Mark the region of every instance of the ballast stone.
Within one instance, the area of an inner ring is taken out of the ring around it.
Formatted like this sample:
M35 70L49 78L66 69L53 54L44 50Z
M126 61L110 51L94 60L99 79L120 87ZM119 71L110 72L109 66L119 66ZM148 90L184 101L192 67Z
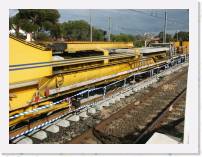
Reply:
M59 127L56 125L52 125L48 127L45 129L45 130L52 133L58 133L59 131Z
M55 123L56 125L61 127L66 128L70 126L70 122L67 120L62 119L56 122L58 123Z
M43 140L47 138L47 133L45 131L41 130L37 132L32 135L32 137L40 140Z

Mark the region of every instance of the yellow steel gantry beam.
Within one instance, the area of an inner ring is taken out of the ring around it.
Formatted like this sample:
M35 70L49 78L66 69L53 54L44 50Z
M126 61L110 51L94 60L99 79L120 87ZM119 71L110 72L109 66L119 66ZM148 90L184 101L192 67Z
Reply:
M122 48L130 48L134 47L133 42L66 42L67 46L67 49L66 47L65 51L70 52L84 51L93 50L97 50L99 51L101 49L113 49L117 48L115 49Z

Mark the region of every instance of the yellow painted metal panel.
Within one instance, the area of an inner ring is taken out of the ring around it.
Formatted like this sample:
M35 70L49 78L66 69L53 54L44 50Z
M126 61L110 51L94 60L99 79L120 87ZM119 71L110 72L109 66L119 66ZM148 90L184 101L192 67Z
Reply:
M62 83L61 87L72 85L77 83L84 82L90 80L96 79L102 77L111 75L119 73L125 71L130 70L137 67L141 66L139 61L135 61L131 63L123 63L115 65L107 66L102 67L93 69L85 70L73 73L63 74L63 85ZM50 89L52 89L56 88L56 82L58 82L54 79L52 79L46 87ZM143 63L143 65L147 65L152 64L154 63L153 59L149 58L151 59L149 59Z
M133 63L132 62L133 66L131 64L127 63L118 64L116 65L106 66L94 69L85 70L77 72L71 73L63 74L63 78L54 76L47 78L43 77L46 81L41 80L39 84L39 88L35 87L27 87L21 88L14 90L10 90L10 94L11 93L17 96L14 98L10 101L10 103L12 109L16 109L25 106L25 104L32 99L38 88L41 96L43 97L45 93L45 89L47 88L52 89L58 88L57 84L57 80L61 82L62 79L62 83L60 87L64 87L67 86L86 81L98 78L115 74L121 72L129 70L136 67L140 66L140 65L139 61L137 61ZM149 62L145 62L144 65L146 65L154 63L152 59L151 59L147 61ZM45 84L45 86L42 85Z
M181 42L178 41L174 42L174 46L177 47L181 46L180 45L180 43Z
M39 68L35 68L22 70L10 71L9 74L9 83L12 84L20 82L30 81L42 78L43 77L47 76L52 74L52 67L43 67Z
M189 48L189 41L183 41L182 43L182 47L183 46L187 48Z
M10 66L15 65L21 64L25 64L30 63L28 64L39 62L46 62L51 61L52 57L52 52L50 51L44 51L37 48L33 47L29 45L24 44L24 43L19 41L12 38L9 38L9 61ZM28 69L12 71L9 72L10 78L9 77L9 82L10 84L19 82L28 81L36 79L47 76L52 74L52 67L40 67L42 68Z
M19 108L21 108L27 106L28 102L31 101L37 89L36 85L35 87L32 86L31 88L30 86L28 87L20 88L12 90L10 90L10 94L11 92L14 96L14 98L11 98L9 106L10 108L10 110L15 110Z
M34 47L24 44L18 41L11 38L9 38L9 64L11 65L20 64L33 63L38 62L42 62L51 61L52 57L52 52L50 51L43 51Z
M67 49L64 51L73 52L79 51L94 50L104 49L121 48L130 48L134 47L133 42L67 42Z

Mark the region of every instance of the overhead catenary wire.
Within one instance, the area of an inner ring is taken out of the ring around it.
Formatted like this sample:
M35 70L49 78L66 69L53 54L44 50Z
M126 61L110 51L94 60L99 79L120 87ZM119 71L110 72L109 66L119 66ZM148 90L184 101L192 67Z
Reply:
M164 16L160 16L157 14L148 14L148 13L141 10L129 9L128 8L129 11L138 13L142 14L146 16L152 17L158 19L164 19ZM169 19L167 19L167 22L171 24L177 24L184 25L184 23L182 23L174 19L169 17Z

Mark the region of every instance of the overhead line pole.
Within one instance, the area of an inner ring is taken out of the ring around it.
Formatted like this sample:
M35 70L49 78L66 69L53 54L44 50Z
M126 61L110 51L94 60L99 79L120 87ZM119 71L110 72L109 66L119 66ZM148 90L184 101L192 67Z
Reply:
M109 21L108 19L109 24L108 37L108 41L112 40L110 39L111 33L111 17L109 15Z
M165 11L165 15L164 28L163 41L163 43L166 43L166 36L167 22L167 11Z
M91 10L90 11L90 42L94 41L93 40L92 37L93 39L92 30L92 23Z

